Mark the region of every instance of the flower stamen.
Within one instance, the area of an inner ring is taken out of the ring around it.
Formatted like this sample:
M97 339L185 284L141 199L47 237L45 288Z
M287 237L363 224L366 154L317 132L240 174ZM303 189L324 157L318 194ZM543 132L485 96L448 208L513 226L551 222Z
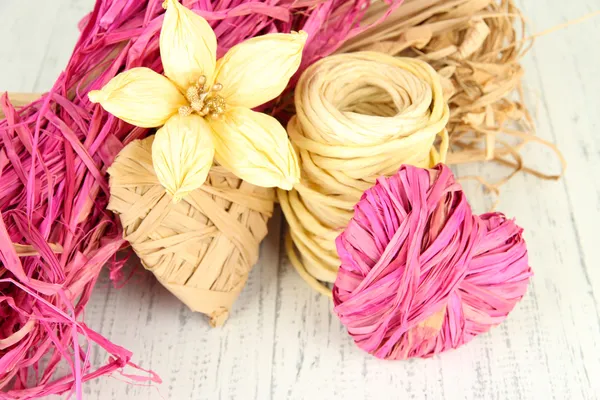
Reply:
M185 97L191 105L180 107L179 114L183 116L187 116L193 113L196 113L202 117L209 116L213 118L218 118L225 111L226 105L225 99L217 94L216 93L222 90L223 86L219 83L215 83L209 88L206 87L207 77L203 75L195 82L190 82L190 86L186 89Z
M180 116L185 117L190 115L194 112L193 111L190 106L181 106L178 111Z

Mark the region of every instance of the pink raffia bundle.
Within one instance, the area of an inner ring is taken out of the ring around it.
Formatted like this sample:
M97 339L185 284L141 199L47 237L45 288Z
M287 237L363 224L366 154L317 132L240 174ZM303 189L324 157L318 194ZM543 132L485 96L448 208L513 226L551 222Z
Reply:
M131 353L109 341L86 326L81 317L102 267L113 259L113 277L117 277L122 262L116 262L115 255L124 245L122 230L113 214L106 211L109 194L107 171L115 156L125 145L148 134L148 129L134 128L89 103L87 92L99 89L121 71L142 65L162 73L159 52L159 32L163 17L162 0L98 0L93 11L81 23L82 33L68 65L51 90L33 103L17 111L4 94L0 100L0 110L7 118L0 121L0 399L34 398L74 390L79 399L82 395L82 382L130 365ZM183 0L184 5L195 10L210 22L219 41L218 55L222 56L230 47L248 38L266 33L305 30L309 36L305 49L302 69L318 59L334 51L346 38L362 30L357 26L370 0L275 0L267 2L235 0L221 1ZM93 343L100 346L110 355L107 364L96 369L89 360ZM71 372L63 377L57 369L62 364Z
M500 213L473 215L464 193L447 166L441 164L430 170L405 165L392 177L379 179L374 187L366 191L355 209L354 217L336 242L341 264L333 290L335 311L359 347L380 359L405 359L413 357L428 357L440 352L458 347L503 321L525 293L532 272L528 264L527 251L520 227Z

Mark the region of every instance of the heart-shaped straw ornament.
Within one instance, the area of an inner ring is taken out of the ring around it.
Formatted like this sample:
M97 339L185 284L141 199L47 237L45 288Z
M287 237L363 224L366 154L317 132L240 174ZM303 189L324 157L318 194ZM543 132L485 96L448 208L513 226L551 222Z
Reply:
M260 243L267 233L267 222L273 210L274 189L258 187L243 181L221 167L212 167L204 185L190 193L180 202L174 203L156 177L152 162L151 152L154 136L132 142L122 150L109 170L110 176L111 199L108 208L119 215L123 226L125 239L129 241L145 268L152 271L161 284L194 311L209 315L211 325L218 326L227 320L228 312L244 286L249 272L257 260Z
M458 347L503 321L525 293L532 273L528 263L527 250L520 227L500 213L473 215L462 189L447 166L440 164L431 170L405 165L391 178L380 178L374 187L366 191L356 206L354 216L336 242L341 264L333 290L334 310L359 347L379 358L392 359L423 357Z

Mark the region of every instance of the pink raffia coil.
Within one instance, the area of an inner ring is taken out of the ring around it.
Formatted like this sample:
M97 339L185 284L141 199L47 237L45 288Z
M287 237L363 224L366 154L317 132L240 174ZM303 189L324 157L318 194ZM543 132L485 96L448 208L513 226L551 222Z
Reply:
M113 266L120 267L124 263L114 261L117 251L125 245L118 219L106 210L109 194L107 170L118 152L127 144L153 132L126 124L89 102L87 95L90 90L99 89L118 73L131 68L143 66L162 72L159 50L159 33L164 13L163 0L97 0L94 10L80 24L81 34L68 65L49 92L33 103L19 110L15 109L4 94L0 99L0 109L7 118L0 120L0 399L33 398L72 391L81 399L83 382L130 365L131 353L111 342L86 326L81 317L103 266L113 259ZM363 30L358 25L370 0L281 0L263 1L229 0L225 1L183 0L183 4L197 12L210 22L219 41L218 55L222 56L229 48L248 38L268 33L305 30L309 36L300 70L334 51L348 38ZM107 353L105 366L91 365L91 350L94 345ZM279 99L269 106L274 108L283 107L285 100ZM62 365L71 373L64 374L58 368Z
M431 170L405 165L392 177L379 179L374 187L366 191L356 207L354 216L336 243L341 264L333 290L335 311L359 347L380 359L405 359L413 357L428 357L440 352L459 347L503 321L525 293L532 273L528 263L527 251L521 228L500 213L473 215L464 193L447 166L440 164Z

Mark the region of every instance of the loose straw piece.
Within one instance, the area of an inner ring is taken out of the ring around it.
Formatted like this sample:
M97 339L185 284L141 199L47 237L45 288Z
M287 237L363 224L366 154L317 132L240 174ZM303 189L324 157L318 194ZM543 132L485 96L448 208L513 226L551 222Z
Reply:
M393 175L403 163L427 167L444 160L447 148L447 134L445 128L449 115L439 75L426 63L417 59L397 58L374 52L363 52L328 57L308 68L300 78L295 94L296 115L288 123L288 132L293 144L299 150L302 173L301 182L290 192L278 191L279 200L289 226L291 239L286 246L292 263L302 276L314 289L331 296L331 290L320 282L334 282L339 264L335 246L335 239L353 215L353 208L365 190L375 184L377 177ZM438 135L442 137L439 154L433 145ZM294 245L301 257L295 255Z
M10 102L12 106L18 109L23 107L31 103L40 98L43 94L33 93L21 93L11 92L13 93L8 93L8 97ZM6 118L5 117L4 113L1 107L0 109L0 119Z
M126 146L109 169L111 196L108 208L118 214L124 229L124 239L130 242L145 268L151 271L163 285L192 310L208 315L212 326L219 326L224 323L233 304L245 285L249 272L258 259L259 244L267 233L267 222L273 211L274 190L254 186L237 178L220 167L213 167L205 184L189 194L180 202L174 203L157 179L152 164L151 150L154 136L141 140L137 140Z
M444 86L451 94L449 99L450 117L448 125L450 145L447 163L452 164L487 161L495 161L512 169L505 177L492 184L478 178L487 188L494 192L517 173L523 171L545 179L558 179L566 167L566 162L556 146L535 136L533 119L524 103L521 79L524 73L520 61L533 42L525 38L525 20L513 0L406 0L403 6L394 11L384 23L367 30L349 41L341 48L340 52L374 50L395 56L419 58L428 61L443 77ZM544 145L551 149L560 161L562 170L558 175L535 170L524 165L521 152L524 146L532 142ZM378 18L386 9L379 4L373 4L368 11L364 23ZM520 30L513 25L516 21L520 22Z
M34 246L30 245L25 245L14 243L13 244L17 255L21 257L30 256L36 256L40 254L39 250L37 250ZM63 253L63 249L61 245L57 244L48 243L48 246L51 251L57 254Z

